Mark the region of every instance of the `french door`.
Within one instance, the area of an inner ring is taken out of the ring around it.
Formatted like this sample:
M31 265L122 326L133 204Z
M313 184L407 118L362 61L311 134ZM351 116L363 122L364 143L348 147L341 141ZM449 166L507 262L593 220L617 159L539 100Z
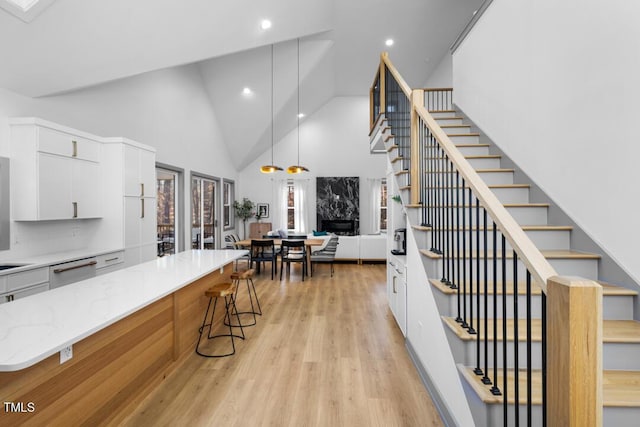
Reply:
M161 168L156 168L157 190L157 224L158 246L158 257L177 253L177 245L180 240L179 215L178 201L180 200L180 195L179 178L180 172Z
M216 179L200 176L193 175L191 187L191 206L192 210L191 229L191 247L194 249L216 249L217 210L216 201L218 182Z

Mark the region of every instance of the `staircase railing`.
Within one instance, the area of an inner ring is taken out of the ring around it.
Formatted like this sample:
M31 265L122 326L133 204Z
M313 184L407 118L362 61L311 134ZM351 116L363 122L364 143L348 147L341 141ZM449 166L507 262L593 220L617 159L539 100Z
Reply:
M602 421L602 288L596 283L586 279L559 277L554 269L433 118L429 110L452 110L451 89L411 90L391 63L387 54L382 53L380 68L370 98L380 100L379 114L387 119L402 163L401 171L396 174L411 192L408 207L419 208L421 225L430 231L430 247L420 251L427 257L440 259L440 282L457 291L457 322L471 335L475 336L475 365L473 371L493 394L502 398L504 425L532 424L532 406L541 402L544 425L573 425L600 425ZM533 327L532 301L535 286L542 290L542 317L541 372L532 368ZM518 287L521 282L525 289L525 307L518 307ZM542 381L542 397L533 396L534 381ZM521 310L524 310L524 331L520 331ZM525 354L520 354L519 341L525 341ZM507 295L511 291L514 297L509 305ZM508 360L514 366L508 376ZM506 321L510 314L515 321ZM372 95L375 87L379 96Z

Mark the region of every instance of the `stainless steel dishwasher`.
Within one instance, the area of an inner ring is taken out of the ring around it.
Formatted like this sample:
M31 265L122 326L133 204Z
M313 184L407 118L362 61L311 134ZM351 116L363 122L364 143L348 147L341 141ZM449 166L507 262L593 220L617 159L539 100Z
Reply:
M96 267L97 261L95 257L90 257L82 259L64 263L53 265L49 267L49 273L50 289L56 288L96 276Z

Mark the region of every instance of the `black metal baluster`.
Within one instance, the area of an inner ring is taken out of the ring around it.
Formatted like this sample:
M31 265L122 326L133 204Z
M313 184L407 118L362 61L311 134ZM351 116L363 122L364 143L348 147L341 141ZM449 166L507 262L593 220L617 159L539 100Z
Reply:
M542 403L543 423L543 427L547 427L547 376L546 378L547 370L547 331L546 296L543 291L541 295L542 309Z
M518 276L517 272L518 266L518 257L514 249L513 254L513 285L514 305L513 303L514 329L514 400L515 403L514 408L515 425L519 427L519 351L518 347L519 341L518 314Z
M461 298L459 282L455 278L456 273L455 268L455 257L453 227L454 229L454 214L453 203L454 197L452 189L453 189L453 165L447 154L445 156L446 160L448 183L447 187L448 200L447 198L448 212L447 237L449 250L450 254L449 259L449 279L452 288L457 289L458 306L459 308ZM458 317L460 315L458 307Z
M493 377L494 379L491 391L493 395L500 395L502 394L498 386L497 361L498 356L497 343L497 307L498 303L497 290L498 279L497 266L497 228L495 222L493 222L493 229L492 233L493 241L493 311Z
M461 197L462 211L462 226L458 225L458 238L462 233L462 269L461 273L463 290L463 320L462 327L468 329L469 325L467 322L467 315L468 311L467 302L467 296L466 265L468 257L466 250L466 212L465 189L465 181L463 177L462 182L462 189L458 188L458 197L463 196ZM458 248L460 252L460 240L458 240ZM460 211L460 199L458 202L458 208ZM460 269L460 263L458 268Z
M526 302L527 318L526 322L527 360L527 425L531 427L532 421L532 340L531 321L532 317L531 310L531 274L527 268L526 275Z
M506 240L502 231L501 233L501 238L502 246L501 244L502 283L502 338L503 344L502 349L503 371L503 421L505 426L508 425L508 403L507 358L508 353L507 342L507 285L506 281L507 279L506 246Z
M459 187L460 183L459 178L459 172L456 170L455 189L455 193L456 197L455 201L456 219L455 229L458 230L455 234L456 240L456 251L457 255L456 260L456 282L460 288L462 284L460 276L461 269L460 264L461 260L460 251L460 202ZM462 287L462 302L463 306L461 315L460 300L458 303L458 315L456 319L457 322L461 323L462 327L466 327L465 317L466 315L466 301L464 292L466 292L466 288ZM452 231L453 233L454 227L453 226Z
M488 302L489 298L488 287L488 241L487 212L483 206L483 227L484 247L483 256L484 278L484 356L484 376L482 380L483 384L488 385L492 383L488 375L489 371L488 364L488 320L489 316L488 309Z
M475 198L475 221L476 237L475 241L476 263L475 277L472 277L472 289L474 280L476 284L476 301L478 321L477 322L477 328L478 336L476 340L476 366L474 373L479 376L483 375L483 372L481 368L481 337L482 333L481 322L481 312L480 310L481 304L480 273L480 207L478 198ZM486 310L485 312L485 319L486 317ZM486 328L485 330L485 337L486 335Z
M468 196L468 212L469 218L468 222L469 226L468 228L469 238L469 272L468 276L469 282L469 303L470 311L468 332L471 334L476 334L476 331L474 327L474 312L473 297L474 293L473 289L473 243L472 220L473 214L472 193L471 188L466 189ZM478 259L479 255L476 251L476 259ZM465 235L468 233L465 229ZM464 184L462 188L466 188Z
M449 238L447 229L448 225L448 215L447 210L449 202L449 195L445 188L443 182L444 196L444 218L443 227L444 231L443 258L443 275L442 282L443 282L451 287L451 273L449 270L449 264L448 260L450 248L449 247ZM442 156L442 162L443 176L445 183L447 179L448 164L447 166L446 162L446 156L443 151Z

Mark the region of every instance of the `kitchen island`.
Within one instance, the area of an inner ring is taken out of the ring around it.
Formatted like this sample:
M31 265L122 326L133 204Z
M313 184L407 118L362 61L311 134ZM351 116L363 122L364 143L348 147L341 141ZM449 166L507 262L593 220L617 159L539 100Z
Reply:
M5 403L0 409L0 425L19 425L25 422L74 425L115 422L131 407L137 403L193 350L198 336L198 329L207 304L204 292L211 285L229 280L233 262L247 253L242 250L204 250L183 252L59 288L0 306L0 395ZM61 359L70 345L73 357L61 364Z

